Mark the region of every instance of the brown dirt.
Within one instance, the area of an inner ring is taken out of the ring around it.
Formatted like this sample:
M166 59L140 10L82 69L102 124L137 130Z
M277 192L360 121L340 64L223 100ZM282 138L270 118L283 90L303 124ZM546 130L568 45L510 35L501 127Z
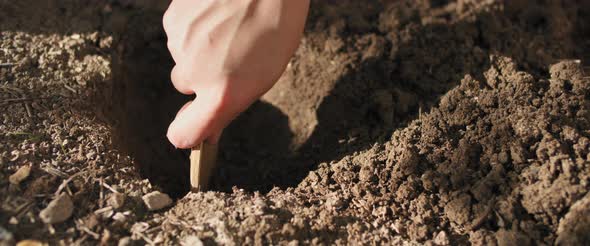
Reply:
M188 194L188 153L172 148L163 135L177 108L188 98L177 94L167 80L172 62L168 56L160 21L165 4L157 1L79 3L75 1L46 1L37 8L37 0L14 2L0 2L0 63L10 63L0 68L1 97L3 109L0 142L0 245L5 231L14 236L12 242L34 238L53 244L114 244L120 242L168 244L189 243L196 238L206 244L373 244L488 245L539 244L581 245L589 243L590 135L589 25L590 5L585 1L373 1L314 1L301 47L278 84L227 128L221 141L220 162L209 192ZM39 221L38 213L60 192L69 193L76 207L73 216L65 223L49 226ZM141 195L160 189L179 199L170 209L149 213L141 201ZM33 165L31 175L19 185L9 184L7 178L23 165ZM108 209L112 189L126 195L124 206Z

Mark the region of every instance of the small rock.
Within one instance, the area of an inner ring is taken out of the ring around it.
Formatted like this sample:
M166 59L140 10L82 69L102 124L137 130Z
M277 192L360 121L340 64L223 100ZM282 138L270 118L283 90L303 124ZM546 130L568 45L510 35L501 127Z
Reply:
M449 245L450 243L447 233L444 231L440 231L433 240L436 245Z
M147 207L149 211L153 211L157 210L162 209L171 205L173 201L172 200L167 194L159 192L160 191L154 191L143 196L142 199Z
M30 175L31 167L32 166L26 165L20 168L13 174L9 177L9 182L12 184L17 185L24 180Z
M186 246L202 246L204 245L200 238L194 235L190 235L182 239L181 244L181 245Z
M119 209L119 208L123 207L126 197L124 194L120 193L112 193L108 199L107 201L107 205L111 206L115 209Z
M118 221L124 223L127 219L125 215L122 213L118 212L114 214L112 218L114 219L112 220Z
M18 220L17 218L13 216L13 218L12 216L9 220L9 224L16 225L20 222Z
M16 246L43 246L44 244L42 242L35 240L22 240L17 243Z
M63 193L48 204L48 206L40 212L39 216L44 223L52 224L59 223L65 221L72 215L73 209L73 203L68 195Z
M134 241L130 238L132 237L124 237L120 239L118 243L118 246L130 246L134 245Z

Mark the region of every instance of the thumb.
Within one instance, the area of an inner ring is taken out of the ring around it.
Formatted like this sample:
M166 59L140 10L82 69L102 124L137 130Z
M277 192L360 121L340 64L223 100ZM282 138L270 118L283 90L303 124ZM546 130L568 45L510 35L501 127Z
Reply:
M201 93L194 101L190 101L187 103L180 109L175 118L168 128L167 137L172 144L177 148L186 149L196 146L202 142L207 141L213 143L217 143L220 137L223 128L220 124L219 120L220 110L221 109L219 101L210 93Z

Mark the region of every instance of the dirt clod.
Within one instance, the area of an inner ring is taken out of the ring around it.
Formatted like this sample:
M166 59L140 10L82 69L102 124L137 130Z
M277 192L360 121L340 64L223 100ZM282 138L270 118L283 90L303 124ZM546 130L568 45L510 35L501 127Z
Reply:
M62 193L49 203L45 209L41 210L39 216L44 223L53 224L60 223L66 221L72 215L74 208L73 203L69 195Z
M558 227L556 245L586 245L590 243L590 192L584 197L571 206L568 212L560 222Z
M148 210L153 211L162 209L167 207L171 205L173 201L172 200L167 194L158 191L154 191L152 192L147 194L141 197Z

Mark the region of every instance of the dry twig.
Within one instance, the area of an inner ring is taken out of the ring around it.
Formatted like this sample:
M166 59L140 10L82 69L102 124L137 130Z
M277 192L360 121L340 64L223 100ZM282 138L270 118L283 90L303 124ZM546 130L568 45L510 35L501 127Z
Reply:
M58 196L64 188L70 189L67 186L69 183L70 182L75 178L86 173L88 171L81 171L71 176L67 179L62 182L62 183L58 188L55 193L55 196Z

